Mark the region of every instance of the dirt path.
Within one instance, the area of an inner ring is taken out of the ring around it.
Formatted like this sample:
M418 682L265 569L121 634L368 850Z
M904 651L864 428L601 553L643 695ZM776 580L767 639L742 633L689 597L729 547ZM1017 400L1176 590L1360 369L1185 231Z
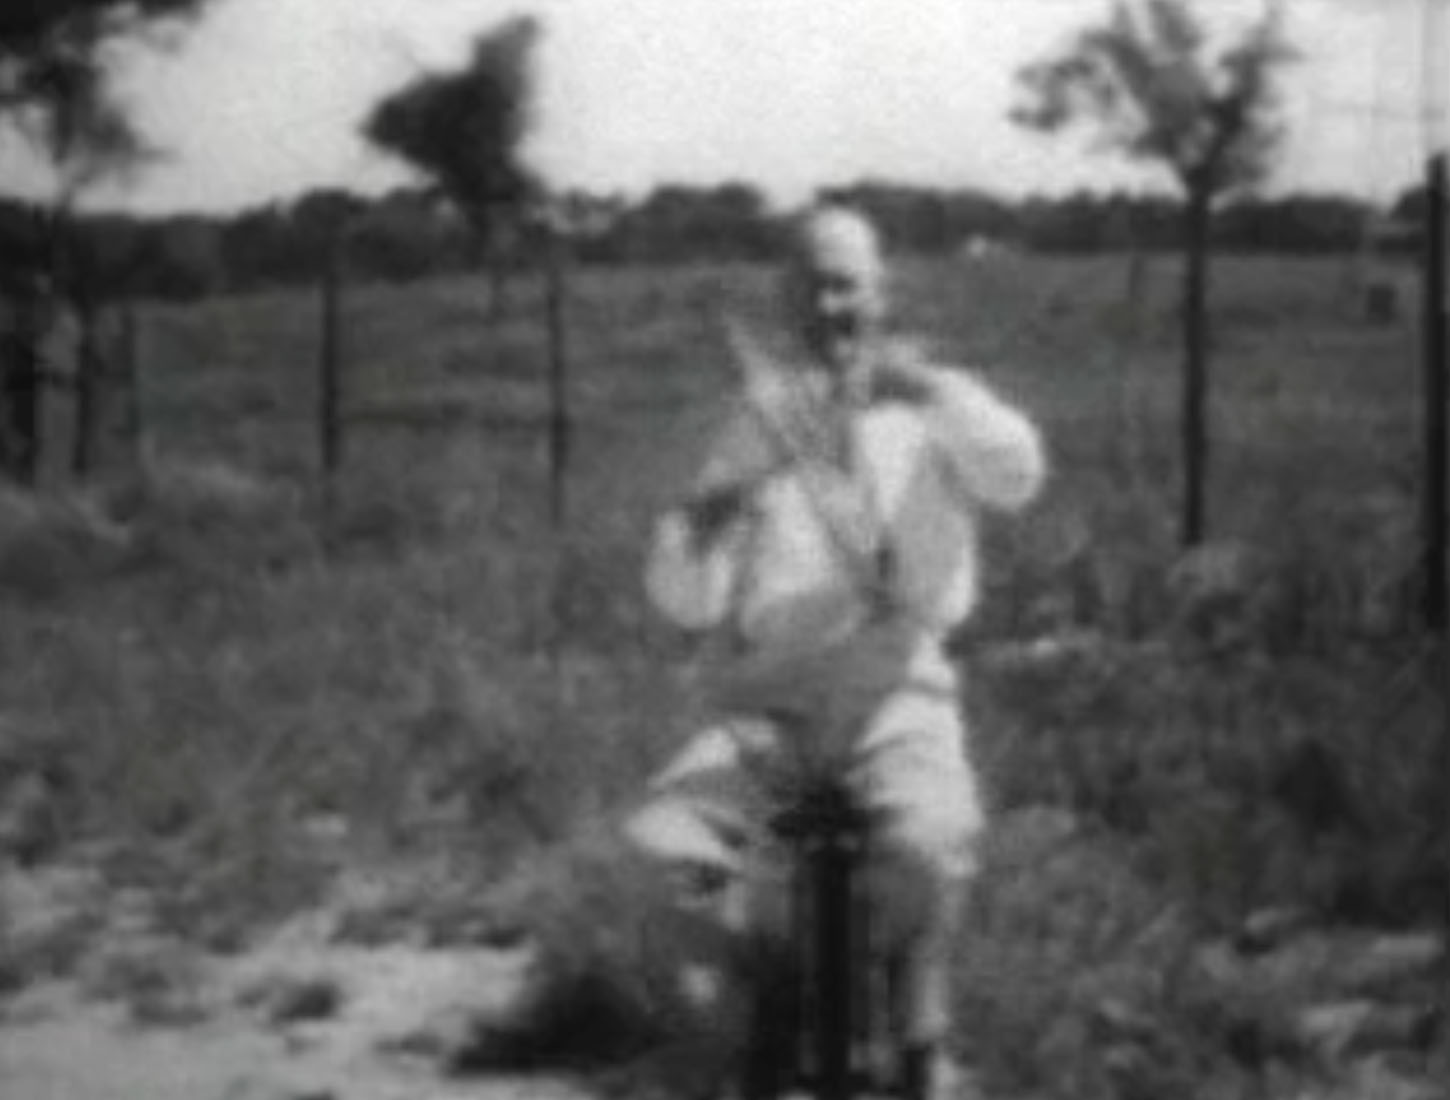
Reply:
M471 1016L505 1000L517 986L525 960L518 954L473 950L433 950L408 946L339 947L285 934L259 950L233 959L207 959L189 968L185 990L177 988L168 1014L153 997L150 1010L137 1010L146 1000L102 1000L81 981L36 985L10 1001L0 1024L0 1096L13 1100L445 1100L453 1097L566 1100L583 1094L567 1082L543 1079L449 1078L439 1051Z

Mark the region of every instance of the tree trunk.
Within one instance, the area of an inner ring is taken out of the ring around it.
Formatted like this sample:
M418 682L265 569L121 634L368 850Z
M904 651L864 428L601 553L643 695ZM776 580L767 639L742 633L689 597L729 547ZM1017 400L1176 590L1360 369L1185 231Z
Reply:
M40 433L41 429L41 328L37 314L39 307L30 302L8 303L15 316L4 319L8 331L0 332L0 456L6 474L22 485L33 486L37 478L41 445Z
M1185 365L1181 429L1184 488L1181 540L1185 547L1195 546L1204 539L1206 531L1206 486L1209 442L1207 424L1208 327L1207 323L1208 263L1211 193L1200 185L1190 189L1185 210L1185 258L1182 315Z

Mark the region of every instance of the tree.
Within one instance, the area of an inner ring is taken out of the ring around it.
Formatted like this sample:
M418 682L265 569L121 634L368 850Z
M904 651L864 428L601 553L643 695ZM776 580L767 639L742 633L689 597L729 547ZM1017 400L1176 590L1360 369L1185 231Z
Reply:
M1212 51L1205 27L1189 0L1119 0L1105 24L1084 30L1058 52L1019 71L1018 82L1024 97L1012 114L1018 123L1050 133L1082 125L1097 133L1101 146L1124 157L1165 167L1183 193L1183 236L1186 253L1182 313L1185 366L1182 433L1185 491L1181 535L1187 546L1201 541L1205 532L1208 249L1214 204L1262 181L1271 169L1285 133L1276 76L1295 55L1285 36L1280 8L1271 0L1264 14L1224 50Z
M518 216L540 192L540 182L521 160L520 147L533 122L533 59L541 28L536 18L514 17L475 40L469 64L456 72L424 73L378 103L363 126L367 139L416 168L456 205L492 259L496 282L495 305L503 288L505 233L518 226Z
M0 12L0 128L20 137L54 169L61 205L102 178L134 169L154 153L115 97L109 79L116 46L125 41L158 38L168 28L199 12L208 0L8 0Z
M154 36L205 6L206 0L7 0L0 12L0 137L18 137L52 169L55 185L48 226L26 266L52 269L82 314L78 391L77 466L89 462L86 439L96 362L95 315L102 292L73 215L81 194L104 179L123 177L156 155L113 94L109 76L118 43ZM39 402L39 379L11 383L11 400ZM33 371L34 356L15 354L15 361ZM19 422L37 425L39 418L25 410ZM39 449L37 438L22 443L32 455Z

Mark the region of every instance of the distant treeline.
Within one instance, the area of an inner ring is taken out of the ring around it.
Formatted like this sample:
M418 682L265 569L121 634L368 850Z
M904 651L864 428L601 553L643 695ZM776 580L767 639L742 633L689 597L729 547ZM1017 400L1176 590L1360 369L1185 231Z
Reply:
M339 225L345 227L344 260L353 277L396 281L477 269L501 252L522 267L531 251L521 234L500 232L492 250L475 240L447 204L422 189L399 189L374 199L327 189L233 214L150 217L115 214L89 215L69 235L70 266L101 296L122 293L175 299L314 281ZM1013 200L975 190L942 190L865 182L829 193L866 208L898 250L923 253L984 252L1005 248L1054 253L1176 249L1180 239L1179 206L1172 198L1123 193L1087 193ZM782 218L751 184L729 183L711 187L662 185L640 199L572 193L561 200L576 255L582 262L635 264L759 259L773 252ZM1222 250L1309 254L1337 252L1356 247L1377 211L1358 199L1337 195L1299 194L1270 199L1246 199L1227 205L1215 215L1214 242ZM47 244L45 213L14 201L0 200L0 245L5 253L41 255ZM1413 219L1417 199L1407 192L1389 213L1395 218Z

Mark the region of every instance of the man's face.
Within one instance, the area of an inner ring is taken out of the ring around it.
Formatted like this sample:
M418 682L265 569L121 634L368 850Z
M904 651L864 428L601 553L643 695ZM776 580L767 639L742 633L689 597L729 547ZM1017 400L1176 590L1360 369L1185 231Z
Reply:
M883 312L883 270L874 238L864 222L842 217L806 225L794 274L802 335L809 351L833 373L845 373L861 361L863 349L875 333Z

